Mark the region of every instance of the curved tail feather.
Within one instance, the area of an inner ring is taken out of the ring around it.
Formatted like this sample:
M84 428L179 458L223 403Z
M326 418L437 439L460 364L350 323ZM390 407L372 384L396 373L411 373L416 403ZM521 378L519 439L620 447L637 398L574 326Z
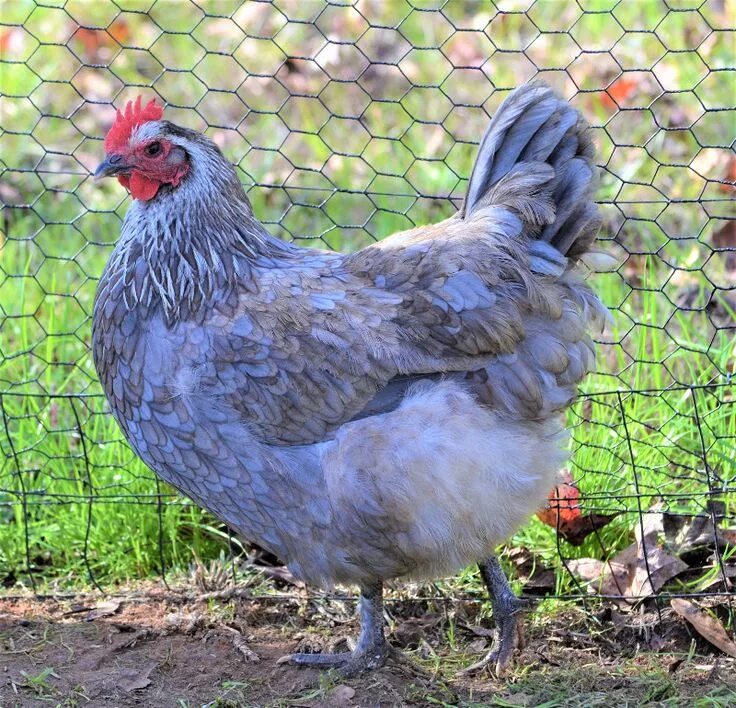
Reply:
M512 92L498 109L480 145L461 212L463 218L471 218L478 210L491 205L503 205L515 210L526 223L530 236L547 243L564 256L575 259L583 255L590 249L600 225L600 216L593 198L596 170L593 160L594 150L589 128L581 114L544 83L537 81L525 85Z

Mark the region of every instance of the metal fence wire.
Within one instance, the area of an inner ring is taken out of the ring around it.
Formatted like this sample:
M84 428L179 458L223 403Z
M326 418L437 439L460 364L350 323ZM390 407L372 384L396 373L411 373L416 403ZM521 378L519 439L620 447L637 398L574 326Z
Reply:
M118 235L129 199L117 184L95 185L89 175L103 154L102 139L118 106L140 94L161 99L171 120L208 133L237 167L258 216L277 235L319 247L355 249L400 229L444 219L459 207L479 138L506 92L535 76L553 85L587 116L594 129L600 167L601 238L619 266L593 280L615 319L599 345L599 373L591 376L568 417L573 434L572 485L558 487L557 502L513 539L508 556L528 590L571 597L620 597L730 595L736 575L736 409L732 376L736 354L735 90L734 5L728 0L537 0L394 0L245 2L144 0L6 0L0 9L2 222L0 242L0 577L6 588L53 580L57 591L87 577L104 586L116 577L144 575L217 551L228 531L156 480L123 442L100 393L89 352L90 316L96 283ZM560 569L546 586L529 567Z

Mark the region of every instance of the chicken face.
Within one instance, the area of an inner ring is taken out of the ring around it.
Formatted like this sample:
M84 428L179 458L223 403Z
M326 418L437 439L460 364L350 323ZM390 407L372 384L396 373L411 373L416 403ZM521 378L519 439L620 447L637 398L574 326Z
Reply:
M129 102L124 112L118 111L116 120L105 139L106 158L98 167L95 173L95 179L116 175L119 182L130 191L134 199L145 201L153 199L163 184L177 186L189 170L189 158L186 150L167 136L165 122L161 121L162 109L152 100L143 108L139 97L135 104Z

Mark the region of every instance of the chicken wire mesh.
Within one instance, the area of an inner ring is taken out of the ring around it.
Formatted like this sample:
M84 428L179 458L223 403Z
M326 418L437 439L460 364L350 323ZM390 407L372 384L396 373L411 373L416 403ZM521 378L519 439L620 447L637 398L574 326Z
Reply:
M735 138L733 5L722 0L640 1L377 2L177 2L126 0L10 1L2 7L1 194L4 206L0 246L0 580L8 587L53 579L56 591L84 579L103 584L215 555L228 531L156 480L123 442L100 393L89 351L90 317L96 282L116 239L129 200L117 185L93 185L90 173L103 155L102 139L119 105L141 93L164 101L169 119L209 134L236 165L259 218L280 236L323 248L356 249L395 231L449 217L460 204L479 138L506 92L535 76L553 85L586 115L594 130L601 170L598 198L605 218L600 237L617 262L615 270L595 276L594 284L613 313L613 323L600 340L598 373L590 377L569 416L574 450L569 472L575 486L559 486L547 512L516 535L507 554L527 590L569 597L730 594L736 574L736 409L731 378L736 354L736 229L734 223ZM544 585L537 569L558 569Z

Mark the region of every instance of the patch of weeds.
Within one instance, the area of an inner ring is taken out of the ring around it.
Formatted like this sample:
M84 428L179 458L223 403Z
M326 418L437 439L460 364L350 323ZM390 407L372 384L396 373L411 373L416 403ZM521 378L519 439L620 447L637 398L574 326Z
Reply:
M285 706L300 706L312 701L324 699L330 691L334 689L340 681L340 677L334 671L324 671L319 676L317 685L311 685L294 693L290 696L283 697L277 700L272 704L273 708L281 708Z
M249 682L233 681L227 681L221 682L221 694L212 701L204 705L204 708L238 708L245 704L246 696L245 692L250 686ZM188 708L189 704L185 699L179 699L179 705L183 708Z
M78 684L73 687L63 702L58 705L58 708L81 708L89 703L90 699L87 695L85 686Z
M458 698L456 693L448 686L443 682L434 683L430 686L416 683L412 683L404 690L403 695L404 699L411 704L426 704L446 707L458 705Z
M207 602L207 613L211 618L224 624L227 624L233 622L237 613L237 605L232 601L223 603L211 597Z
M25 671L20 672L24 678L24 681L18 685L34 692L38 697L46 697L54 695L58 693L55 687L48 682L48 678L60 678L55 672L53 667L46 667L39 673L35 675Z
M693 708L730 708L736 704L736 690L724 685L718 687L711 691L706 695L695 699L692 704Z

